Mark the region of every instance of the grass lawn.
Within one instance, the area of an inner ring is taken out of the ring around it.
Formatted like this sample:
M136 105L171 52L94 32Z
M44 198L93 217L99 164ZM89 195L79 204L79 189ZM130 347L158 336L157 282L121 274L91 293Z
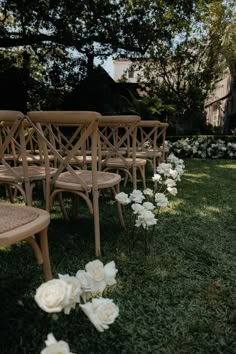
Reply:
M114 260L119 271L117 277L118 284L107 293L120 308L120 315L105 333L99 333L80 310L74 311L68 316L61 313L56 319L41 310L35 302L33 297L36 289L43 281L42 270L36 263L30 248L24 243L0 251L0 296L1 300L0 329L0 354L38 354L44 347L44 341L48 333L53 332L56 338L69 342L71 351L77 354L127 354L222 353L236 353L236 161L210 160L205 161L189 160L186 164L186 170L178 187L179 192L177 197L173 197L170 206L162 212L149 248L149 253L145 257L142 244L136 244L131 258L128 253L127 234L122 234L118 221L115 207L106 202L101 209L102 259L104 263ZM68 273L72 275L79 269L83 269L86 263L94 259L93 219L87 216L78 221L64 222L59 212L55 208L49 230L49 243L53 273L56 278L58 273ZM151 177L148 185L152 187Z

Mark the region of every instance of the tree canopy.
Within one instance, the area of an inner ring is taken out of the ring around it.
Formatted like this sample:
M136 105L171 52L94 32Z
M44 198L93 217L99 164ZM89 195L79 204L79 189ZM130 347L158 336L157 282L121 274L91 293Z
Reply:
M137 52L144 54L151 43L157 40L170 40L179 28L184 26L186 20L192 12L194 7L193 1L188 1L138 0L36 0L29 1L24 0L2 0L0 36L0 47L5 48L20 46L62 46L66 48L72 48L84 54L92 50L98 55L106 55L118 50Z
M202 107L202 103L214 80L222 71L222 57L233 71L235 54L235 0L102 0L0 0L0 60L3 71L7 66L22 67L29 70L32 78L50 87L52 96L57 100L60 92L73 88L77 82L93 69L94 58L104 59L108 56L113 55L147 60L149 64L146 68L146 80L153 95L162 95L164 104L174 104L178 111L184 111L190 107L198 109ZM31 61L26 65L23 53L28 53ZM34 90L32 97L37 98L37 94Z

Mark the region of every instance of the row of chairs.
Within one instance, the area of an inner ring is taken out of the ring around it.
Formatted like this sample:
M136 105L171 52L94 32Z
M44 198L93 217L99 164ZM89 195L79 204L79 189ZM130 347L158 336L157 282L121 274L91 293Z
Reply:
M39 183L42 187L46 210L50 211L55 199L59 200L64 216L68 218L63 201L63 192L69 192L85 201L94 219L95 247L97 256L101 255L99 213L99 193L108 188L115 194L119 192L121 177L123 173L125 182L130 178L133 184L133 188L137 188L137 170L140 172L144 188L146 187L145 172L146 158L150 159L155 169L158 160L165 158L165 134L168 124L157 121L143 121L137 116L102 116L96 112L58 111L41 111L29 112L25 115L20 112L12 111L0 111L0 154L1 158L0 173L0 183L5 186L10 199L14 201L16 191L20 192L26 204L32 206L32 192L35 184ZM118 202L118 213L121 225L124 226L121 207ZM36 243L30 238L30 242L38 257ZM48 265L48 251L46 251L46 261ZM161 139L161 149L157 143ZM46 278L50 277L49 270Z

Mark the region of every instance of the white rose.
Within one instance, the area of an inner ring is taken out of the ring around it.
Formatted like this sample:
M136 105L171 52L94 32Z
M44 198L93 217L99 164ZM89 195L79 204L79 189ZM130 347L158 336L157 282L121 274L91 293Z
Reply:
M149 210L151 211L155 209L155 207L153 203L149 202L144 202L143 205L144 209Z
M166 196L162 193L156 193L155 195L155 199L157 206L162 207L166 207L168 204L168 200Z
M91 290L90 277L89 277L87 272L83 270L78 270L76 274L76 277L79 281L82 292L81 296L85 302L91 297Z
M137 203L133 203L135 204L132 204L131 208L133 209L134 213L135 214L139 214L143 212L144 210L144 209L143 205Z
M165 182L165 183L168 187L172 187L176 186L176 182L172 179L171 178L167 178Z
M91 321L98 331L102 332L106 329L108 329L110 324L112 324L115 320L119 313L119 309L113 302L113 300L104 298L93 298L92 301L80 306L89 319Z
M167 189L169 193L175 196L176 194L177 196L177 188L173 187L168 187Z
M130 200L136 203L142 203L143 199L145 199L144 195L143 194L140 190L133 190L133 191L130 195Z
M143 226L144 229L146 229L150 226L156 225L157 221L154 214L150 211L149 210L145 210L142 214L138 215L137 219L136 220L135 226L138 227Z
M170 169L169 173L170 171L170 176L175 179L178 177L178 172L176 170L172 169Z
M89 283L91 290L92 293L99 293L103 292L106 287L105 276L104 266L102 262L99 260L95 260L90 262L85 266L86 271L87 271Z
M151 197L153 196L153 190L149 188L148 188L144 190L143 189L143 194Z
M160 174L154 174L154 176L152 178L153 181L156 182L160 182L162 178Z
M121 192L117 194L116 194L115 198L120 204L125 205L129 204L130 202L130 198L129 200L128 194L124 193L125 192Z
M36 291L35 300L40 308L49 313L59 312L63 310L67 306L69 305L72 290L72 286L66 282L60 279L52 279L47 282L42 284Z
M56 340L52 333L48 334L48 336L46 342L45 340L46 348L41 351L41 354L74 354L70 352L70 350L69 346L66 342L62 341L56 341Z
M69 315L72 308L75 308L76 304L76 303L80 303L80 296L82 295L82 291L80 286L80 282L78 278L74 276L70 276L67 274L61 275L63 274L59 274L59 279L61 279L63 280L72 287L70 299L70 304L64 308L64 313Z
M112 261L108 263L104 266L105 277L105 281L107 285L112 285L116 284L116 282L115 278L118 271L115 266L115 263L116 262Z
M156 171L160 174L162 174L167 177L168 175L169 177L169 173L171 168L172 167L170 163L160 163L158 167L157 166Z
M103 263L99 260L93 260L95 261L88 262L85 267L86 270L89 275L92 279L96 281L100 281L104 279L104 267Z

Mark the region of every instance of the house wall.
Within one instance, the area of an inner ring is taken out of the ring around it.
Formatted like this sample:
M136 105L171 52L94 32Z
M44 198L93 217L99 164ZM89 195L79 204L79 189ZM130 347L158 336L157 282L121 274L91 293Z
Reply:
M137 70L132 68L132 63L130 60L126 59L120 59L118 60L113 60L113 77L115 81L119 81L121 79L125 79L126 82L135 83L139 82L138 81L138 79L141 74L141 70Z
M227 70L224 74L221 80L217 81L215 88L209 95L209 96L205 102L205 107L206 117L207 123L208 123L214 126L219 126L223 127L224 123L225 117L233 112L232 98L231 85L231 76L229 71Z

